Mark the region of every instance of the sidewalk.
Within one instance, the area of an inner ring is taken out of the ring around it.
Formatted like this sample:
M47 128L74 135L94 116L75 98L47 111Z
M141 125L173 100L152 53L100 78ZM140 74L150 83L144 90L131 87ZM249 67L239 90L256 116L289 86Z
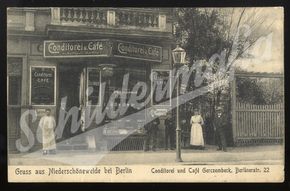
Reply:
M284 164L284 147L281 145L271 145L269 146L234 147L228 148L228 152L216 151L216 147L208 145L206 150L189 150L191 149L182 150L182 156L183 162L179 163L175 162L175 151L167 150L158 150L155 152L151 151L147 152L139 151L114 151L106 153L105 152L87 151L57 151L56 155L43 156L41 151L25 154L9 154L9 165L148 165L152 164L159 165L165 164L196 165L228 164Z

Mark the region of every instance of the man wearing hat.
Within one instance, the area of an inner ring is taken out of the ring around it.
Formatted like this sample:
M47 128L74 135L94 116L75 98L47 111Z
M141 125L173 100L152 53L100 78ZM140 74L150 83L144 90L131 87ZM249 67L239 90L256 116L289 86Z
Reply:
M216 150L223 150L225 153L227 150L227 148L225 135L225 131L227 124L227 118L223 111L223 108L219 107L217 107L215 116L213 125L214 127L215 132L216 136L216 142L218 146L218 149Z

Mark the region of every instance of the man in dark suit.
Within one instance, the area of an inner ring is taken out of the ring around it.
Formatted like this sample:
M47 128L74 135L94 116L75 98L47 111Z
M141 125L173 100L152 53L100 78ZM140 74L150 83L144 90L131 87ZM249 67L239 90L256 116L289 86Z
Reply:
M160 121L158 117L156 118L148 124L147 124L145 128L146 132L146 134L144 146L144 151L148 151L149 149L149 145L151 141L152 143L152 151L154 151L156 150L157 138L158 127L160 123Z
M227 117L225 113L224 113L222 108L220 107L218 107L216 111L216 112L213 125L214 127L215 132L216 136L216 142L218 146L218 149L216 150L223 150L225 153L227 150L227 146L226 142L225 131L227 124Z
M169 145L169 148L172 150L174 150L174 143L175 127L175 118L170 114L165 120L165 149L167 150Z

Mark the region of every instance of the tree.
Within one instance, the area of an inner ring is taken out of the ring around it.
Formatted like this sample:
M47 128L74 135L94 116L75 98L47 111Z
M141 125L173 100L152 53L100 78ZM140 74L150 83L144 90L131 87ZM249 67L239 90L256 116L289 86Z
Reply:
M269 18L264 8L176 8L175 12L175 16L177 19L175 25L176 31L175 35L178 40L185 49L190 61L189 65L192 65L194 60L208 60L213 55L217 53L220 54L223 52L225 56L225 63L228 70L232 67L236 60L240 58L252 56L250 49L258 41L260 37L267 35L272 32L271 27L274 21L273 19ZM220 104L220 100L225 99L221 96L229 97L229 86L217 88L202 97L202 100L207 101L211 100L211 108L212 112L216 106ZM204 80L203 85L207 85L211 81L216 79L212 77L213 78ZM214 62L213 69L215 73L220 63L218 62ZM194 90L193 75L189 89Z
M209 9L187 8L177 8L176 15L177 13L177 18L176 37L180 40L188 55L190 60L194 60L207 59L212 55L217 52L221 52L224 47L228 47L228 43L225 39L225 33L224 29L220 26L224 25L223 20L219 17L217 9Z

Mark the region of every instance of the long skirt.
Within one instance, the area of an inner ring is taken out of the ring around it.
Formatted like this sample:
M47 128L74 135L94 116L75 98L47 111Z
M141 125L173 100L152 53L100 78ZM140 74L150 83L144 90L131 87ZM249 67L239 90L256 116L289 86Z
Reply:
M204 140L203 136L202 127L199 123L193 123L191 129L191 131L190 144L196 146L204 146Z

